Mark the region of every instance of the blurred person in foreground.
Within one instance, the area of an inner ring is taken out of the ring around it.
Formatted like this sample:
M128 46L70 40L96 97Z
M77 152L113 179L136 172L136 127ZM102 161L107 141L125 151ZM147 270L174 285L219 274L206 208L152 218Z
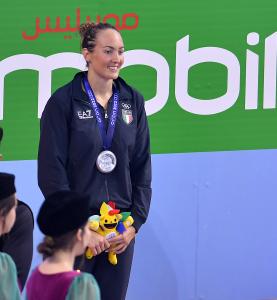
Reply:
M18 280L21 288L23 291L31 265L33 253L33 231L34 225L33 214L29 206L25 203L17 199L16 218L15 224L10 232L2 235L0 238L0 251L4 252L10 255L15 263L17 270ZM0 126L0 144L3 137L3 130ZM4 158L0 153L0 159ZM0 192L3 187L0 186Z
M13 226L15 222L16 217L16 213L17 201L15 193L16 191L14 183L14 175L5 173L0 173L0 237L4 234L9 233ZM16 267L11 257L7 254L3 252L0 252L0 300L20 300L20 292L17 279L17 274Z

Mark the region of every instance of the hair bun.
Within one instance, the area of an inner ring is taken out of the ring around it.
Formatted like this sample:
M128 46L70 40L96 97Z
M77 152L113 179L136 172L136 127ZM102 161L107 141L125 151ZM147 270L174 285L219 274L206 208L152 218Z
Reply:
M82 38L82 39L89 34L92 29L96 26L96 23L92 22L87 22L82 24L81 24L79 29L79 33Z

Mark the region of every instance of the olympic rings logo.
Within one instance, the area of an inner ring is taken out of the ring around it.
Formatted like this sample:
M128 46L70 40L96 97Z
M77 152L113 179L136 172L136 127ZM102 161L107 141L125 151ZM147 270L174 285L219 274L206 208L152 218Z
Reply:
M122 103L122 107L125 109L130 109L131 107L131 105L130 104Z

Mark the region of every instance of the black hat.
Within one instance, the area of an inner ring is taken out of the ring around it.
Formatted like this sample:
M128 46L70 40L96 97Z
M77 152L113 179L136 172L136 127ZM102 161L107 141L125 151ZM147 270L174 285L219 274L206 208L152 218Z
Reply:
M59 191L46 198L41 207L38 214L37 221L39 228L43 234L54 237L59 236L79 228L84 225L90 216L90 212L89 208L90 198L87 196L80 195L79 193L71 191Z
M0 201L10 196L16 192L15 186L14 181L15 183L15 176L11 174L5 173L1 173L0 171Z

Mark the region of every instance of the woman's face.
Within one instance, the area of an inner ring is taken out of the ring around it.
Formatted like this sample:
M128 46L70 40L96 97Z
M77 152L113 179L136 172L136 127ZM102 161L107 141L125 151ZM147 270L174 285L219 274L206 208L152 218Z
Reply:
M16 218L16 213L17 203L16 196L14 193L14 205L10 210L6 216L1 216L0 214L0 235L3 234L10 232L15 222ZM0 213L1 215L1 211Z
M120 34L116 31L112 29L98 31L95 42L95 46L92 52L87 51L83 52L85 58L89 63L89 70L92 74L106 80L115 79L118 77L120 69L124 62L124 46L122 38Z

